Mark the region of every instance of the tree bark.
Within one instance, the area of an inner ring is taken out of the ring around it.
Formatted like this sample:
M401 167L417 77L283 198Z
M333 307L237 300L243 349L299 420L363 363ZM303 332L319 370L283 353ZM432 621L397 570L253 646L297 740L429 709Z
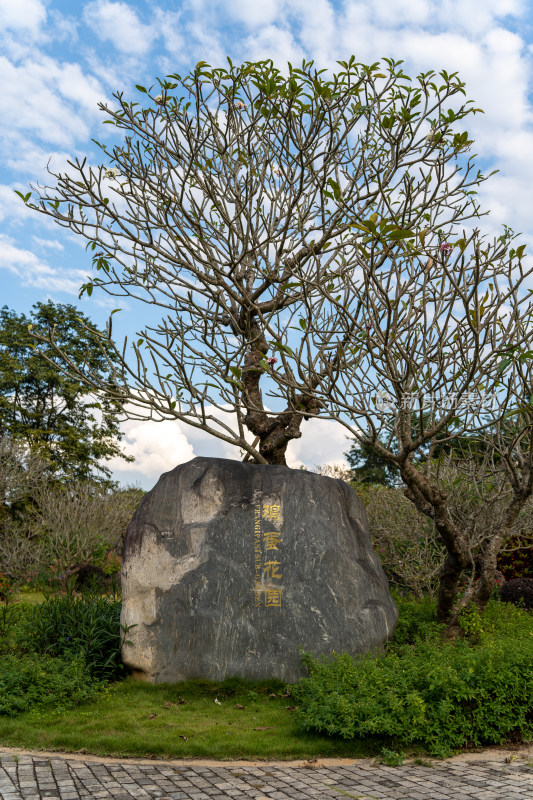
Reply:
M494 536L487 544L481 562L479 580L471 585L454 609L450 622L450 629L460 630L459 618L462 610L474 602L480 612L484 610L494 590L498 555L510 534L511 527L531 495L531 488L526 488L515 488L515 494L508 508L499 534Z
M439 585L437 603L437 616L440 621L447 622L451 620L454 606L459 590L460 579L469 562L467 539L463 532L453 523L447 505L447 496L431 483L410 461L406 460L399 465L402 479L406 485L405 496L412 501L420 512L432 519L439 535L447 550L447 558L439 572Z
M266 372L260 363L267 355L269 348L265 336L255 322L251 327L250 336L251 343L247 350L242 378L243 390L243 400L247 410L244 422L249 431L259 438L259 451L269 464L286 465L286 450L289 442L293 439L300 438L301 434L300 428L302 420L302 414L287 410L275 415L269 415L264 409L260 387L260 381Z

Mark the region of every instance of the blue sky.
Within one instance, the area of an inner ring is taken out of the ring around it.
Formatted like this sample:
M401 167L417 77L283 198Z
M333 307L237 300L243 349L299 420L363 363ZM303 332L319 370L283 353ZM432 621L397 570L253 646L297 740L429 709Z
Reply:
M495 232L503 222L521 232L533 251L533 125L532 102L533 54L533 15L530 3L515 0L379 0L365 3L354 0L209 0L142 2L39 0L0 0L0 304L25 313L39 300L76 304L102 326L110 311L110 301L96 296L79 302L77 293L90 267L90 257L81 242L49 220L27 210L14 194L14 189L28 191L28 182L46 182L46 164L59 169L73 156L97 158L91 138L110 142L115 130L101 124L103 116L96 105L118 90L133 98L135 83L148 85L170 72L187 73L200 59L221 66L228 55L236 62L272 58L279 67L313 58L319 67L334 69L336 61L354 54L359 62L371 63L385 57L403 59L408 74L434 69L457 70L467 83L468 96L487 112L475 117L475 149L483 165L501 171L482 188L481 205L492 213L484 225ZM223 444L172 421L161 423L125 422L125 448L138 459L129 470L115 463L117 479L150 486L163 471L196 455L240 457ZM307 422L302 439L290 444L289 465L341 462L347 442L342 428L328 421Z

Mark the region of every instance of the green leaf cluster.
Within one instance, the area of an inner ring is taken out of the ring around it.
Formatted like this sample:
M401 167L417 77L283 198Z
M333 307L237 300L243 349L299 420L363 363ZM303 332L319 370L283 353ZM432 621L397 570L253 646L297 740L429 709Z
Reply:
M61 361L50 345L38 341L32 334L47 336L53 331L55 340L78 368L85 365L103 377L109 372L106 354L111 352L104 335L74 306L49 302L36 304L28 316L14 312L5 305L0 311L0 435L21 439L48 461L52 472L58 477L81 480L108 480L110 472L100 461L122 455L120 447L119 408L103 397L96 399L87 394L87 388L79 380L65 376L61 371Z
M80 659L91 677L100 681L110 681L124 676L126 671L121 658L120 601L104 596L87 594L80 596L52 596L46 599L44 603L34 606L23 616L18 633L18 645L43 656L69 660Z
M527 613L493 600L484 614L476 632L482 631L481 644L473 644L466 638L451 642L440 639L436 626L422 638L418 633L414 643L393 644L385 655L354 658L345 653L328 658L315 658L306 653L303 660L311 673L292 690L299 705L299 723L304 729L347 739L362 739L369 736L389 736L398 746L423 745L432 755L444 757L463 747L501 744L511 736L527 740L533 733L533 625Z
M45 707L57 709L70 708L93 698L102 688L101 684L90 676L82 658L60 659L45 655L37 656L32 653L12 653L2 657L0 675L0 716L11 716Z

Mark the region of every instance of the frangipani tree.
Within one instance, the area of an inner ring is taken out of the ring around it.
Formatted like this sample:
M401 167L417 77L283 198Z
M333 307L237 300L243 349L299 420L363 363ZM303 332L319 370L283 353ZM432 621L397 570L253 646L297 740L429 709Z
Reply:
M116 94L116 107L101 106L107 122L124 135L120 146L101 145L105 163L97 167L77 159L47 187L37 187L23 198L27 205L86 239L93 256L94 273L81 292L101 291L128 300L139 319L138 333L133 342L114 345L110 317L106 347L113 378L105 381L63 353L64 368L126 407L130 415L181 420L240 448L255 462L283 464L288 443L301 435L301 420L323 413L331 387L340 385L343 371L352 364L344 354L368 319L364 295L349 295L350 316L339 314L345 295L338 293L338 264L342 264L349 286L355 286L362 270L373 276L401 254L416 230L421 248L430 249L436 266L444 260L441 237L435 245L436 227L446 230L479 214L474 193L484 178L463 155L471 144L467 131L455 128L477 110L464 100L464 85L455 74L424 73L412 81L392 59L366 66L349 59L332 76L308 62L283 74L268 61L214 69L201 61L188 76L171 75L151 89L139 85L136 103ZM379 246L367 247L363 264L361 243L379 231Z

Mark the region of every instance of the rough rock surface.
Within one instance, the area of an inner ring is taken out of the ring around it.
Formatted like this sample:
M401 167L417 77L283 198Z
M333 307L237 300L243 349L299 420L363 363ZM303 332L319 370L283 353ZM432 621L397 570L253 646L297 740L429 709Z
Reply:
M217 681L232 675L253 679L277 678L291 682L305 674L300 661L299 647L316 655L332 652L362 653L380 647L393 631L398 616L384 573L370 542L365 511L355 492L339 480L281 466L265 466L211 458L196 458L162 475L154 489L145 496L128 527L123 556L122 573L123 605L121 623L128 627L122 656L137 677L154 683L175 682L197 676Z

